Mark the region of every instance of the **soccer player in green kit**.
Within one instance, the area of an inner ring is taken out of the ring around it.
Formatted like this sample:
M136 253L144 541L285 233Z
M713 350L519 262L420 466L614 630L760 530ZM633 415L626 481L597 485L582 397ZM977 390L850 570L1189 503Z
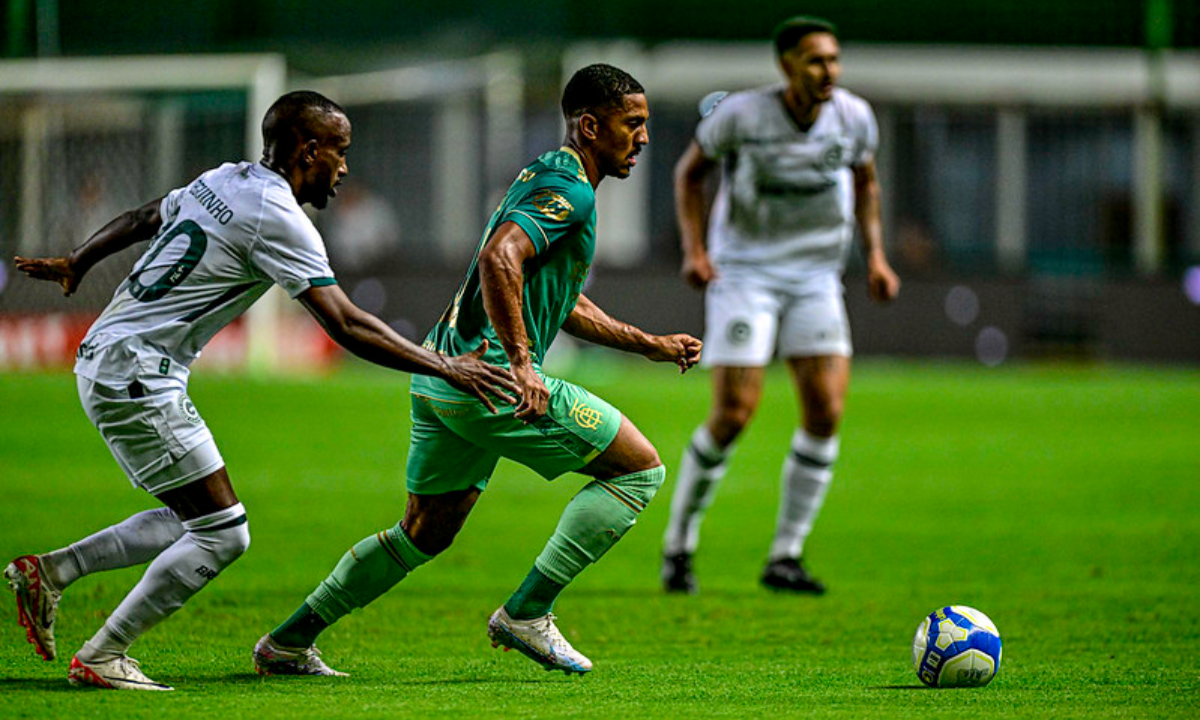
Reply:
M543 356L560 328L577 338L678 365L683 372L698 362L702 342L686 334L656 336L611 318L581 293L592 260L595 243L595 188L605 176L627 178L648 138L645 89L626 72L600 63L576 72L561 98L568 131L564 147L544 154L520 172L488 224L466 278L446 312L426 338L425 348L455 355L489 341L485 361L509 367L521 391L519 403L492 413L478 400L441 381L415 380L412 384L412 427L407 469L408 501L402 522L356 543L292 617L260 640L254 651L256 669L263 674L339 675L318 658L313 643L320 632L356 608L364 607L449 546L480 496L501 456L520 462L550 480L573 470L592 478L568 504L555 531L520 588L489 618L488 633L494 647L514 648L547 668L585 674L593 665L560 634L549 611L565 586L623 537L662 483L666 472L653 445L611 405L582 388L541 373Z

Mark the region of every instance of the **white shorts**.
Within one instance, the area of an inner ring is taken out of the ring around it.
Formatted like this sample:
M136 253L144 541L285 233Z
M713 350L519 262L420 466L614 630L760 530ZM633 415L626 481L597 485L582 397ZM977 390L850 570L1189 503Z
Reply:
M88 417L100 432L116 460L132 483L155 495L181 486L211 474L225 465L209 430L185 392L186 386L170 378L156 379L151 387L139 383L125 388L112 388L83 377L76 377L81 402Z
M706 325L702 362L706 366L759 367L768 365L773 357L852 356L852 347L848 319L843 298L844 289L839 277L829 272L786 290L741 278L719 278L710 284L706 292Z

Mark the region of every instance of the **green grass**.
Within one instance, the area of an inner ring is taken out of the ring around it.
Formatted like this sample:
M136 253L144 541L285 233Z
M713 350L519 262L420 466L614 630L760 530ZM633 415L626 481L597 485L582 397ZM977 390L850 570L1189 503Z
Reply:
M778 467L796 419L790 388L782 372L770 376L766 398L708 517L697 565L703 591L696 597L666 597L657 590L658 544L666 519L671 480L628 537L566 592L556 608L564 633L597 664L586 678L547 674L523 657L490 649L485 620L522 579L581 479L571 475L549 484L519 466L504 463L454 548L365 610L333 627L319 641L328 662L352 674L348 679L257 678L248 657L256 639L288 615L352 543L396 521L401 508L408 402L405 378L356 368L322 379L259 381L197 373L191 395L214 431L251 520L252 550L184 609L133 647L151 676L177 686L171 696L69 690L65 662L139 576L136 568L85 578L69 589L61 608L58 662L42 663L26 643L7 599L0 634L0 717L437 717L1071 717L1195 717L1200 711L1200 628L1192 616L1200 599L1200 374L1196 370L1041 366L984 370L971 365L859 362L851 389L836 480L807 552L810 566L832 589L821 600L770 595L755 583L775 519ZM0 558L58 547L153 503L126 482L76 403L73 380L65 374L0 374ZM951 691L917 690L908 652L912 633L925 613L951 602L978 606L996 621L1004 641L1004 668L987 689ZM622 409L656 444L670 468L707 406L707 376L603 360L578 379Z

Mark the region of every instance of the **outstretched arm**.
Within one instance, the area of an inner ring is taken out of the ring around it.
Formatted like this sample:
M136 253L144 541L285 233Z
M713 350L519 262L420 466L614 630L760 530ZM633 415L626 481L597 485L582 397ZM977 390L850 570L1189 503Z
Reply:
M689 284L702 289L716 276L710 261L705 240L705 207L704 184L708 175L715 168L716 163L704 155L698 143L693 141L676 164L674 174L675 207L683 254L682 275Z
M153 238L163 223L159 212L162 197L139 208L123 213L94 234L89 239L65 257L33 258L15 257L16 268L31 278L55 282L61 285L66 296L73 294L90 268L105 258L138 242Z
M478 263L484 308L509 360L512 373L520 391L520 401L514 413L516 417L527 422L535 420L545 414L550 392L535 371L529 348L528 332L524 322L523 309L524 262L536 255L536 249L532 241L522 228L514 222L505 222L498 227L480 254Z
M853 168L855 191L855 213L863 239L868 271L868 291L873 300L880 302L889 302L898 295L900 280L887 261L882 238L882 225L880 209L880 191L875 163L872 159L869 163Z
M627 323L614 319L588 298L581 293L574 309L563 326L564 330L577 338L615 349L642 355L653 361L672 362L678 365L681 372L685 372L698 362L702 345L701 341L685 333L666 335L653 335Z
M516 385L505 370L478 360L487 350L486 342L473 352L460 356L446 356L421 348L396 333L381 320L354 305L337 284L318 287L310 287L297 298L335 341L357 356L384 367L443 378L456 387L475 396L494 413L495 408L489 396L494 396L511 403L516 400L508 393L516 391Z

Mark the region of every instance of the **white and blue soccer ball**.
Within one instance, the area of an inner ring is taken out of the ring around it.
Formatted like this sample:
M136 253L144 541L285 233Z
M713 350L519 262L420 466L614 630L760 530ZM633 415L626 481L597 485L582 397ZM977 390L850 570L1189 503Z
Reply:
M1000 669L1002 652L1000 635L995 625L987 615L973 608L960 605L952 605L936 610L923 620L917 629L913 642L913 661L917 675L924 684L933 687L975 687L987 685Z

